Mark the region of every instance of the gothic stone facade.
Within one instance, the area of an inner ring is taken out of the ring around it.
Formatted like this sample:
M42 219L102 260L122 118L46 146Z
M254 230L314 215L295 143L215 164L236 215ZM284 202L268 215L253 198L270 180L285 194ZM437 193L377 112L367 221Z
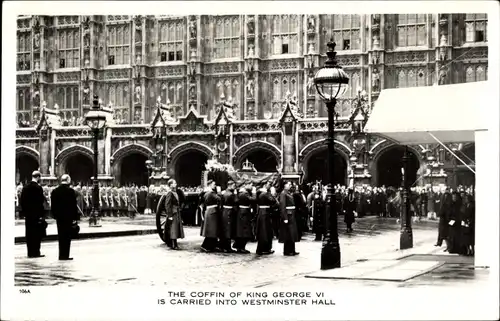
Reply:
M116 179L123 159L134 152L153 158L157 153L158 137L162 136L163 165L171 174L178 157L194 149L211 158L215 155L238 167L249 154L258 149L266 150L275 156L284 173L293 176L304 170L307 178L307 162L320 150L325 150L326 110L314 89L309 86L312 77L325 61L326 42L333 37L340 62L350 77L350 89L337 105L340 116L335 137L336 148L357 181L377 183L377 159L393 145L376 135L353 137L347 121L356 102L358 90L367 91L366 108L368 112L383 88L440 85L486 80L488 51L485 14L374 14L370 15L242 15L220 16L24 16L18 18L17 120L24 128L17 128L16 155L35 158L44 176L54 178L65 171L66 162L76 153L92 158L91 133L79 120L89 108L94 95L98 95L105 105L112 108L114 117L99 143L99 176L109 180ZM447 173L457 168L442 149L431 146L413 146L412 150L424 167L432 163L432 173L443 168ZM231 106L231 118L223 126L227 133L220 136L221 107L225 104ZM169 119L158 120L159 105L168 107ZM55 110L51 118L44 114L44 105ZM164 128L163 134L156 134L159 122Z

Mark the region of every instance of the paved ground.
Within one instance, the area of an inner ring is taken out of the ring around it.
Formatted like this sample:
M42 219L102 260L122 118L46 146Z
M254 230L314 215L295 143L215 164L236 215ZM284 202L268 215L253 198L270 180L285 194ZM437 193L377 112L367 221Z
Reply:
M303 278L308 274L319 270L321 242L314 242L312 235L308 235L304 240L297 244L297 249L301 254L295 257L283 257L282 246L275 241L274 247L276 251L275 255L260 257L255 255L256 243L251 243L246 247L253 253L248 255L234 254L206 254L198 251L202 240L198 228L186 228L186 238L179 243L183 251L172 251L165 246L156 235L150 235L73 241L72 254L74 261L61 262L57 260L57 242L43 243L42 252L47 257L36 259L26 259L26 246L22 245L15 245L15 285L53 285L64 284L70 286L85 284L101 285L125 284L194 286L209 285L213 287L244 286L261 287L272 285L285 285L298 282L326 284L324 280L315 280ZM379 256L385 253L395 253L399 245L399 225L393 220L373 218L359 219L355 227L355 232L349 235L341 231L342 266L350 264L360 259ZM416 246L423 244L432 244L436 235L436 223L423 222L414 225L414 242Z

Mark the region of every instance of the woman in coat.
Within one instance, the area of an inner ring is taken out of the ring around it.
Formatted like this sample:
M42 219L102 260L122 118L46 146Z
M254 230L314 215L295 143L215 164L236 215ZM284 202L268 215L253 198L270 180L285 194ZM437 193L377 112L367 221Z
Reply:
M442 203L440 207L439 213L438 236L437 242L434 246L442 246L443 239L445 240L447 247L444 251L447 251L449 246L448 241L449 219L451 210L452 202L451 196L448 192L444 194Z
M464 251L462 241L462 226L461 224L463 216L462 211L462 201L458 193L454 192L452 195L452 200L449 220L448 221L449 229L448 233L449 241L448 253L464 254Z
M167 218L165 228L165 239L169 239L172 241L168 244L172 249L176 250L180 249L177 242L177 239L185 237L180 212L180 203L179 196L177 193L177 185L175 179L171 179L167 182L169 189L165 197L165 210Z
M473 197L469 194L464 197L463 214L464 214L462 228L463 244L465 248L465 254L469 256L474 256L475 232L475 206Z

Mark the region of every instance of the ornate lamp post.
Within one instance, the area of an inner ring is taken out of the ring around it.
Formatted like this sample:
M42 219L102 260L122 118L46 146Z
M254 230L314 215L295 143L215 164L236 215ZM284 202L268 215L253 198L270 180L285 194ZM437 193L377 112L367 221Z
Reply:
M93 206L89 222L89 227L100 227L100 225L99 189L98 172L98 145L99 135L101 131L105 126L106 122L106 113L102 110L100 102L98 96L94 96L92 109L86 114L85 119L86 124L90 127L93 133L93 137L94 157L94 166L93 189L92 200Z
M149 192L150 182L152 174L153 166L153 161L151 160L146 160L145 163L148 173L147 186L148 192L147 190L146 203L146 208L149 209L150 209L150 201Z
M322 245L321 258L321 269L329 269L341 267L341 256L338 235L337 216L333 191L334 181L334 120L337 114L335 110L336 100L340 97L347 91L349 79L347 74L338 64L336 58L336 52L334 51L336 44L331 40L327 45L328 49L327 54L328 59L325 63L324 67L317 72L314 78L314 83L319 96L323 99L326 104L328 112L328 136L327 140L328 152L328 175L327 200L327 209L329 225Z
M410 189L408 177L409 165L409 159L410 161L408 146L405 146L404 154L402 160L403 166L402 171L403 177L402 181L403 195L403 210L401 214L400 247L401 250L411 248L413 247L413 239L411 222L410 201Z

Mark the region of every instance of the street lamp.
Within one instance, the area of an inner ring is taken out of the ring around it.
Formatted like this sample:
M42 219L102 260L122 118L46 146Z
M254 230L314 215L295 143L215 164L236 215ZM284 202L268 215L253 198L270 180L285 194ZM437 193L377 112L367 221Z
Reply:
M93 189L92 200L93 206L89 222L89 227L100 227L100 225L99 189L98 174L98 147L99 133L104 127L106 123L106 113L102 110L100 102L98 95L94 96L92 109L86 114L85 119L86 124L90 127L93 133L93 137L94 157L94 166Z
M145 163L148 173L147 186L146 205L146 209L151 210L150 198L149 196L150 190L149 192L150 187L150 183L152 174L153 166L153 161L148 159L148 160L145 161ZM147 213L145 214L149 214L151 213Z
M408 249L413 247L413 239L411 222L410 201L410 188L408 176L409 168L409 163L410 159L408 146L405 146L404 154L402 160L403 166L402 171L403 177L402 181L403 195L403 209L401 217L400 244L400 250Z
M328 169L327 204L329 223L322 246L321 257L321 270L341 267L341 255L338 235L337 216L333 191L334 181L334 118L339 116L335 111L336 100L340 97L347 91L349 79L347 74L338 64L336 58L336 52L334 51L336 44L331 40L327 45L328 49L327 54L327 60L323 68L319 69L314 78L314 83L317 91L322 100L326 103L328 114L328 136L327 140L328 152Z

